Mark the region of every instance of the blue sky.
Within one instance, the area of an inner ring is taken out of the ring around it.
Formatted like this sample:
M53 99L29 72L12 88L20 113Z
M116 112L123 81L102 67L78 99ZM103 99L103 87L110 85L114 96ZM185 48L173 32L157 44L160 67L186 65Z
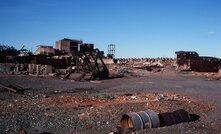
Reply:
M200 55L221 57L221 0L0 0L0 43L10 45L20 49L24 44L27 49L35 50L37 45L50 45L54 46L56 40L64 38L81 39L85 42L94 43L96 47L107 52L107 48L108 44L116 44L116 57L175 57L175 51L180 50L192 50L197 51Z

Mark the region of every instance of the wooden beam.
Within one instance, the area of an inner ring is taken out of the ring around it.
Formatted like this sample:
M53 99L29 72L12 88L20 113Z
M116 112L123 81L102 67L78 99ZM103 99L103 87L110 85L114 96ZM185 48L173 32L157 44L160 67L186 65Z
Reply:
M0 87L1 87L13 92L17 92L17 90L10 88L1 84L0 83Z

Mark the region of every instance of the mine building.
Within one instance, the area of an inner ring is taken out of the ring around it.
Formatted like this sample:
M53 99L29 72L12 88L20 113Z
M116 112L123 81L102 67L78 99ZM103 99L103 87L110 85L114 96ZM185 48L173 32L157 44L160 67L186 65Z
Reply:
M55 53L55 48L54 50L53 46L39 45L38 44L36 51L35 50L34 55L54 55Z
M221 67L221 59L213 57L199 56L199 54L197 52L193 51L177 51L176 54L176 62L179 68L181 68L183 70L190 70L200 72L218 72Z
M83 43L83 41L81 40L76 40L65 38L64 39L56 41L55 45L55 49L57 49L68 53L69 54L74 51L79 51L80 45L84 44Z

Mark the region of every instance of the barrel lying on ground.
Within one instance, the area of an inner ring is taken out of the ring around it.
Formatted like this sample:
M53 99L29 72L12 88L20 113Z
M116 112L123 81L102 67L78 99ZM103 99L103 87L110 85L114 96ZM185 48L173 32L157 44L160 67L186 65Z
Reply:
M191 113L190 115L187 111L180 109L182 110L177 110L173 112L169 112L163 113L158 114L152 110L142 111L135 113L137 112L133 112L129 113L123 115L120 121L120 125L121 131L126 131L130 130L131 131L135 131L143 129L156 128L162 126L168 126L181 123L184 122L190 122L192 118L191 117Z
M141 111L137 113L133 112L129 113L123 115L120 122L120 127L124 129L128 129L131 128L136 131L137 130L152 128L155 128L160 126L160 121L158 116L157 113L156 113L152 110L148 110L146 111Z

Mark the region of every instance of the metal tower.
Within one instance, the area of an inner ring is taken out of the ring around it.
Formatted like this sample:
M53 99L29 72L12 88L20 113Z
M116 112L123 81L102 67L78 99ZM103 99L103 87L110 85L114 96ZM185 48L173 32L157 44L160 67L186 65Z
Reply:
M108 53L107 57L110 58L115 58L115 44L109 44L108 47Z

